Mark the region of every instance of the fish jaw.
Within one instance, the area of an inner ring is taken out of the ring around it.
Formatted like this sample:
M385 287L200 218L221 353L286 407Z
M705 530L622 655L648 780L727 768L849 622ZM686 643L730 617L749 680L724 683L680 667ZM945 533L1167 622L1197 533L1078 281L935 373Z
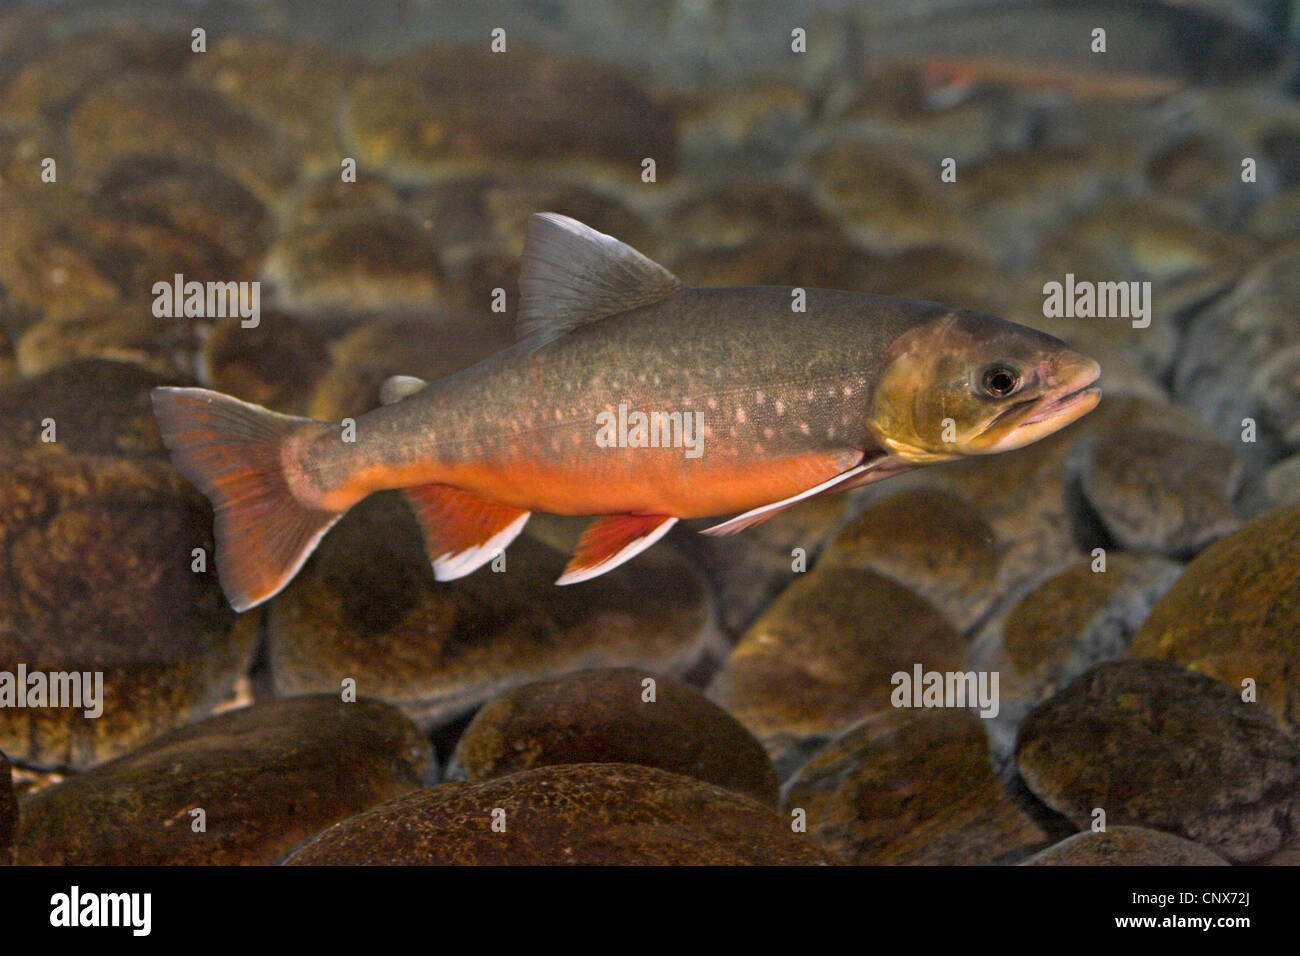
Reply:
M981 448L979 452L989 454L1018 449L1041 439L1068 426L1093 410L1101 400L1101 389L1095 385L1101 373L1100 365L1092 359L1075 352L1053 376L1059 383L1048 390L1033 403L1015 414L1011 427L1001 432L995 440Z

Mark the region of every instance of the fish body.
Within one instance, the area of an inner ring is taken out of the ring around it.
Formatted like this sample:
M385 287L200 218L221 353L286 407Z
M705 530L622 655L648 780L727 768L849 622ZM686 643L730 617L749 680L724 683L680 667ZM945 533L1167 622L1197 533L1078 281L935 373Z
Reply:
M381 407L343 425L290 418L202 389L155 389L156 415L176 465L214 500L221 582L236 609L251 608L283 588L331 524L357 501L378 490L403 489L420 519L437 578L448 580L472 571L510 543L532 512L597 516L560 583L575 583L615 567L660 538L677 519L742 514L709 530L729 534L814 494L849 488L934 461L1019 447L1067 424L1096 405L1097 364L1047 335L988 316L937 304L852 292L774 287L692 288L621 243L564 217L542 213L531 220L521 279L520 343L436 383L394 379Z

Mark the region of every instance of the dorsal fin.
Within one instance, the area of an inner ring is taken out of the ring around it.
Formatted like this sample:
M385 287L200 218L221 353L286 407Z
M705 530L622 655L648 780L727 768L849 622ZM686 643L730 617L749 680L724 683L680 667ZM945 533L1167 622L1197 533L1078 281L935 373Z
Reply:
M566 216L548 212L535 214L529 220L522 260L517 328L519 340L540 346L580 325L661 300L683 288L684 284L666 269L620 241Z
M408 396L423 389L428 383L424 380L413 376L395 375L386 379L381 385L379 396L382 405L387 405L395 403Z

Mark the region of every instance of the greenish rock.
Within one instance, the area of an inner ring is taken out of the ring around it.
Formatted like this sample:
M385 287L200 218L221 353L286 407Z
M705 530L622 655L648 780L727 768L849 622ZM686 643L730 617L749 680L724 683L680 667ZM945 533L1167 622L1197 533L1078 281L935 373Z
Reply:
M1197 843L1172 834L1137 826L1115 826L1103 831L1085 831L1074 835L1036 854L1020 864L1030 866L1228 866L1228 862L1211 850Z
M94 86L78 102L68 120L68 136L78 162L91 176L102 176L120 161L135 155L213 163L267 203L275 203L293 180L294 164L273 131L229 104L221 95L180 78L129 71Z
M137 365L167 378L185 378L192 374L199 345L198 326L192 319L182 318L161 321L152 314L152 301L145 299L96 307L66 316L46 318L29 327L18 340L16 351L18 370L25 376L37 376L63 366L91 359L100 359Z
M777 777L770 761L759 742L732 717L693 688L677 680L631 668L583 671L518 687L490 700L479 710L458 741L447 776L476 782L535 767L587 763L627 763L649 766L700 779L774 807L777 802Z
M877 573L844 567L809 572L789 586L748 629L709 686L708 695L763 741L783 778L800 764L811 747L818 746L825 738L870 715L892 709L893 674L911 671L918 662L927 670L957 670L965 648L961 637L931 605L905 587Z
M834 862L768 808L739 794L692 778L649 767L628 764L604 763L543 767L477 783L453 783L417 791L362 813L318 835L284 861L290 865L732 865L820 865Z
M1300 453L1275 464L1266 473L1264 479L1264 488L1269 501L1276 507L1300 504Z
M916 488L885 497L862 510L828 544L818 562L819 569L841 566L878 572L911 589L941 612L953 627L964 634L986 613L994 597L999 555L992 530L981 516L960 498L934 489Z
M815 754L788 783L782 799L786 814L803 812L809 837L827 852L857 865L977 865L1014 860L1043 845L1049 838L1037 822L1012 800L993 775L981 719L965 709L885 712L854 727Z
M190 57L185 76L212 91L287 139L302 168L309 172L330 169L337 180L341 152L337 132L339 112L359 66L324 44L302 37L290 43L268 37L244 36L222 36L203 55Z
M655 158L658 177L672 172L676 150L674 126L670 114L624 77L593 63L538 50L494 54L486 49L430 49L412 51L358 77L341 121L346 146L363 164L402 179L427 181L490 168L557 172L579 181L586 179L625 185L638 182L643 158Z
M1258 706L1291 732L1300 731L1300 652L1295 639L1300 632L1300 506L1287 505L1255 518L1236 532L1210 546L1193 561L1153 609L1131 644L1132 656L1171 661L1220 680L1238 690L1251 686L1258 699Z
M281 236L269 251L264 264L264 277L273 287L277 306L305 317L316 315L331 318L381 312L385 310L422 312L434 309L442 299L442 268L427 232L402 213L363 210L336 214L311 225L299 227Z
M1184 559L1193 556L1215 540L1235 530L1240 524L1232 505L1242 470L1232 448L1222 442L1174 434L1160 428L1136 427L1125 432L1117 430L1097 438L1081 450L1080 485L1082 493L1111 540L1122 549Z
M568 557L525 534L504 551L502 572L489 566L453 583L435 581L413 516L398 493L376 494L352 509L324 538L316 554L290 586L272 602L268 619L268 663L277 693L337 692L345 679L354 679L357 692L398 705L424 729L444 725L514 686L586 668L631 665L655 673L684 674L722 650L708 593L693 566L665 543L625 566L579 587L554 587Z
M1181 573L1181 566L1169 561L1114 552L1086 558L1043 580L988 622L971 647L966 664L976 671L996 672L999 676L1000 711L985 724L996 764L1001 768L1012 758L1017 730L1025 715L1096 663L1126 657L1129 644L1158 599Z
M1104 811L1106 825L1136 825L1166 831L1204 845L1232 862L1248 862L1271 854L1292 837L1294 815L1300 806L1300 749L1257 704L1243 702L1238 691L1214 679L1167 662L1142 659L1100 663L1034 710L1022 724L1016 750L1018 772L1032 792L1080 829L1090 828L1097 810Z
M270 864L324 828L419 787L430 776L431 746L397 710L374 700L341 701L337 694L265 702L229 712L172 732L120 758L31 794L22 801L16 857L20 864L81 865Z

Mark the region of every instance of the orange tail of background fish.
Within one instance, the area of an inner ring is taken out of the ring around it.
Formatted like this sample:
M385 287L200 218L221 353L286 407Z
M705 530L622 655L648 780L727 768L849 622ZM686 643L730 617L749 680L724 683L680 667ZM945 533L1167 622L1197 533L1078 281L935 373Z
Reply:
M329 429L325 423L283 415L211 391L195 388L157 388L152 391L153 408L165 443L178 470L211 500L215 513L216 563L224 592L234 609L241 612L261 603L284 587L302 565L325 533L343 514L306 507L294 496L285 473L284 440L306 428Z

